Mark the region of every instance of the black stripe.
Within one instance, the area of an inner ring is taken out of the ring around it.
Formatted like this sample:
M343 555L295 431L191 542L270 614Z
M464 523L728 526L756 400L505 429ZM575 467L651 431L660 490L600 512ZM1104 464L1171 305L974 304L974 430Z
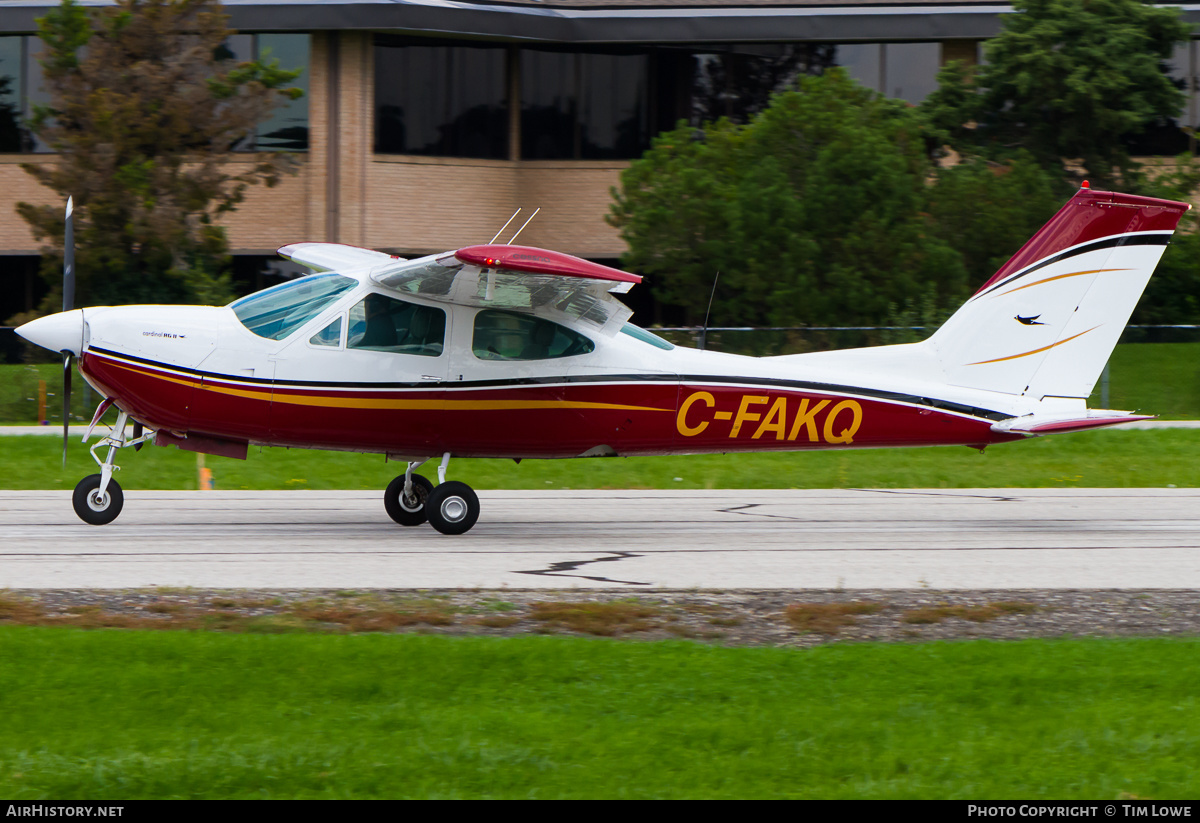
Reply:
M1150 245L1168 245L1170 238L1170 234L1159 235L1145 234L1125 235L1107 238L1069 250L1048 258L996 284L976 297L981 297L1047 266L1065 259L1105 248L1113 248L1125 246Z
M672 373L591 375L566 375L470 381L417 382L401 383L339 383L314 381L276 380L224 375L168 365L163 363L96 347L89 350L159 368L176 371L199 377L269 386L380 391L384 390L413 389L428 391L451 389L463 389L597 383L658 382L672 384L695 383L773 387L782 389L816 391L833 394L848 394L891 402L896 402L939 409L995 421L1013 418L1011 414L935 398L855 386L778 378L709 375L677 375Z

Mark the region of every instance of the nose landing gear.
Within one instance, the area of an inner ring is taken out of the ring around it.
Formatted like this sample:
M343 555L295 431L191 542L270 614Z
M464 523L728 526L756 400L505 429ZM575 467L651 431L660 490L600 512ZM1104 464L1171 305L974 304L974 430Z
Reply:
M121 410L109 434L91 447L90 453L101 469L100 473L85 477L75 488L72 501L75 512L84 521L92 525L105 525L116 519L123 507L123 492L120 486L111 476L121 468L113 463L117 449L131 447L138 448L146 441L154 436L154 432L142 434L140 425L135 427L135 437L127 438L125 431L128 414ZM85 437L85 441L103 413L111 403L107 400L101 404ZM98 456L97 450L108 445L109 451L103 460Z
M462 534L471 529L477 521L480 510L478 496L470 486L458 481L446 482L445 477L450 455L447 451L438 468L438 485L434 486L431 482L413 471L429 460L410 461L404 475L396 477L388 486L384 498L386 512L395 522L407 526L415 526L427 521L440 533L450 535Z

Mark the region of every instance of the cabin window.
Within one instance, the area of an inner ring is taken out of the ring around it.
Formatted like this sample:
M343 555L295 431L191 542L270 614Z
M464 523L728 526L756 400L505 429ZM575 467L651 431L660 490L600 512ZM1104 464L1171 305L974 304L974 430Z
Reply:
M595 347L591 340L568 328L541 318L497 310L479 311L475 318L472 350L476 357L485 360L540 360L573 356L592 352Z
M328 306L341 294L357 285L354 279L331 273L322 273L296 279L250 295L229 304L240 321L254 334L268 339L281 340L311 320Z
M443 352L447 314L441 309L407 302L380 294L371 294L350 309L347 344L348 348L437 357Z
M338 347L341 342L342 316L339 317L319 332L309 339L309 343L315 346Z
M622 327L621 332L643 342L663 350L673 350L676 346L666 340L648 331L630 323L627 323Z

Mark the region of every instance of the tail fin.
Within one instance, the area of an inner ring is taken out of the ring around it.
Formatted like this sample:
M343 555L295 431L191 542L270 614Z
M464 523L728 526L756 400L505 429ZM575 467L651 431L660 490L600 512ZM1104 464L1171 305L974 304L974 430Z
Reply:
M1130 195L1082 189L925 343L937 356L951 385L1033 397L1088 398L1182 215L1191 207L1184 203Z

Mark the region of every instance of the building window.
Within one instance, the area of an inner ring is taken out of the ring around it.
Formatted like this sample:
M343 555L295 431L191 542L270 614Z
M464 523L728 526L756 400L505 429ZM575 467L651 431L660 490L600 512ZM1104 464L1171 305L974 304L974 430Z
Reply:
M289 85L303 89L304 93L299 99L282 101L272 110L271 115L256 128L255 134L235 147L239 151L307 151L309 147L309 93L310 35L304 34L259 33L234 35L224 43L219 57L240 62L256 60L268 61L277 60L280 68L288 70L301 69L301 74Z
M262 61L278 60L279 67L286 70L302 69L300 75L288 85L302 89L304 94L297 99L284 101L274 109L270 117L258 125L255 149L262 151L307 151L309 147L310 38L309 34L289 34L265 33L255 35L256 58Z
M490 47L417 45L380 36L375 43L375 152L380 153L502 159L508 158L508 110L506 49Z
M22 151L25 137L22 125L23 107L22 85L23 77L23 37L18 36L0 37L0 152L12 153Z
M649 55L552 52L524 49L520 52L521 100L521 159L626 159L636 157L648 146L651 134L649 106Z
M888 97L904 100L913 104L919 104L938 87L936 78L941 66L941 44L936 42L912 43L844 44L836 46L835 64L844 67L849 75L862 84Z

